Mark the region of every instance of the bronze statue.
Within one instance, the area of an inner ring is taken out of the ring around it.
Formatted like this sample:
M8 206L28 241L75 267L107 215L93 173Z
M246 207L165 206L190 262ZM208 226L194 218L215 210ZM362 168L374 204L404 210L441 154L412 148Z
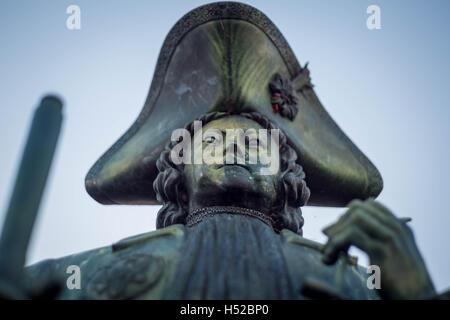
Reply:
M177 22L164 42L148 97L141 113L130 129L97 161L86 177L86 189L93 198L103 204L162 204L157 219L157 230L125 239L110 246L54 260L47 260L26 268L26 277L32 297L42 295L58 284L60 289L54 298L63 299L429 299L437 297L435 290L406 221L398 218L374 199L382 190L382 178L375 167L332 120L315 94L307 66L301 67L281 33L265 15L253 8L239 3L225 2L202 6L190 12ZM302 237L303 220L301 210L304 205L349 207L346 212L335 224L323 230L329 238L325 246ZM201 134L209 130L224 134L228 130L267 130L272 140L275 131L279 140L274 146L256 139L254 143L277 155L280 163L271 174L260 174L265 165L260 159L250 162L251 136L229 141ZM381 289L370 289L367 285L368 273L346 252L352 244L364 250L381 271ZM211 163L189 161L175 164L174 154L186 160L194 160L196 149L205 152L212 149L230 152L235 162ZM71 264L81 268L81 290L71 290L66 287L66 270ZM174 130L182 128L187 135L173 140ZM188 155L176 147L183 142L190 147ZM202 125L202 132L196 132L196 124Z

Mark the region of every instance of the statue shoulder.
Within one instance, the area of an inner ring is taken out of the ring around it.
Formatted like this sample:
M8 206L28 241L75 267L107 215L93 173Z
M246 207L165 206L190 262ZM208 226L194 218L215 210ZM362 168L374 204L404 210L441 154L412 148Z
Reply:
M322 244L318 242L307 239L289 230L283 229L280 234L282 241L282 245L284 256L286 260L289 272L294 282L298 284L298 292L301 292L302 296L307 298L332 299L379 299L378 293L374 290L368 289L367 282L368 275L365 268L357 264L357 258L350 256L342 256L335 265L327 265L322 262Z
M132 299L144 294L152 296L153 289L164 286L165 279L171 276L173 261L177 259L184 235L184 225L173 225L166 228L126 238L108 246L79 253L56 259L48 259L25 268L25 278L28 287L33 286L32 291L36 291L36 284L54 281L60 284L62 292L59 298L64 299ZM80 288L70 288L69 281L76 281L70 277L79 271L80 281ZM153 295L158 299L158 293Z

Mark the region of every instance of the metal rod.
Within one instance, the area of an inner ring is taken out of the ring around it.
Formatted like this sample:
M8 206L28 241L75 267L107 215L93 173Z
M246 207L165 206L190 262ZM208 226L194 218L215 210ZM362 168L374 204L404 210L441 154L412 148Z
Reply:
M25 262L27 250L34 224L38 211L52 161L60 131L62 120L62 103L60 99L54 96L47 96L42 99L40 106L36 109L16 179L2 231L0 241L0 294L12 298L24 298L23 288L23 269Z

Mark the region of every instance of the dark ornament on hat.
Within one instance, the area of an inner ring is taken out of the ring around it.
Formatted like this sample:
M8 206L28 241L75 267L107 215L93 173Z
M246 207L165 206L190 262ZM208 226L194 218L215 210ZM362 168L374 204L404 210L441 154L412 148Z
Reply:
M271 101L274 113L280 113L280 115L289 119L292 121L296 117L298 110L297 106L298 98L295 90L290 80L285 78L279 74L275 74L274 78L272 80L269 85L269 87L271 94Z

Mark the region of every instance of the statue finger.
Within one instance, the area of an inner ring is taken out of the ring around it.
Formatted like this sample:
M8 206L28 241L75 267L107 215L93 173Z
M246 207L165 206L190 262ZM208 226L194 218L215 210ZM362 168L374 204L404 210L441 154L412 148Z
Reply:
M362 209L366 211L368 215L372 216L373 218L377 220L384 226L393 230L397 232L401 232L403 224L398 218L391 214L388 215L384 212L379 209L380 208L371 204L373 204L373 200L371 201L367 200L369 201L358 203L357 207Z
M373 239L366 233L357 228L350 228L330 239L324 248L324 252L322 260L325 264L334 264L337 260L341 252L347 253L349 247L353 245L359 248L369 254L369 257L373 250L371 249L378 247L375 240Z
M385 214L385 215L395 217L391 210L390 210L385 206L378 201L377 201L373 198L369 198L369 199L365 201L365 203L379 210Z
M395 231L387 227L381 222L377 219L368 213L366 209L362 207L356 207L353 209L353 213L350 218L329 232L328 236L332 238L348 229L357 228L366 233L372 238L384 241L392 241L395 237Z
M412 220L412 218L408 217L404 217L400 218L393 214L392 212L379 202L374 200L373 198L370 198L367 202L368 205L374 208L376 208L384 214L384 217L391 218L391 226L395 228L397 232L401 232L405 230L408 235L412 235L412 231L408 224L406 224Z
M341 225L345 223L351 216L355 208L351 207L353 208L350 208L334 223L322 229L322 232L327 235L328 235L333 232L333 230L337 228Z
M330 237L328 241L325 245L323 249L323 254L322 261L326 264L334 264L338 258L340 253L342 252L346 253L348 249L351 245L351 240L352 242L351 236L355 231L348 229L337 235L333 237Z

